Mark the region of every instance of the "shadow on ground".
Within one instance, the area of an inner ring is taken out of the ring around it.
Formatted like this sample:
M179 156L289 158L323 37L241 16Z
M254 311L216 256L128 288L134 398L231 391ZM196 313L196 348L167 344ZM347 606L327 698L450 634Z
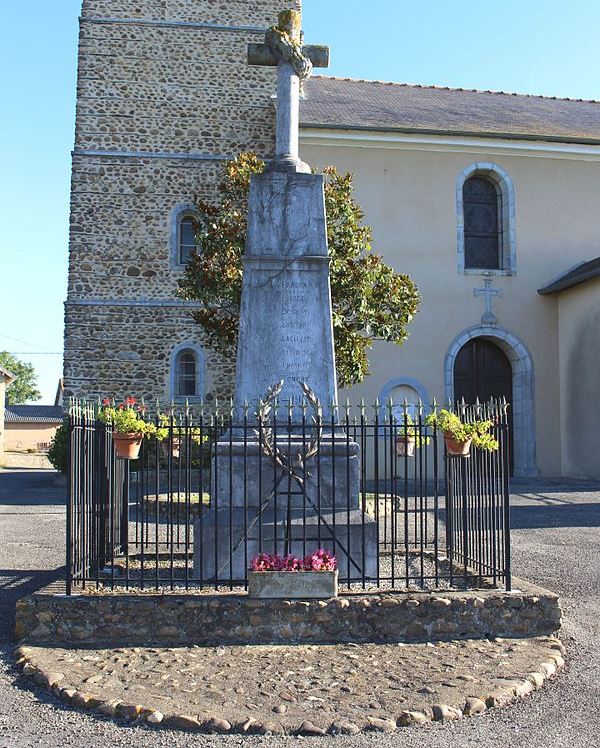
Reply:
M62 567L54 570L12 570L0 569L0 640L13 639L14 633L15 607L18 600L22 597L33 593L45 586L65 577L66 569Z
M544 505L511 506L511 528L516 530L521 529L533 529L571 527L600 527L600 503L581 504L561 503L562 504Z

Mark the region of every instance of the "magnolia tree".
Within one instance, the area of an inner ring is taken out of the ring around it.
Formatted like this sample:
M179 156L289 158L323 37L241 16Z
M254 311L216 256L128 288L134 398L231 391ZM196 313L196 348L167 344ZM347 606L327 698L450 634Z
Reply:
M362 224L364 214L353 197L352 174L338 174L334 166L324 169L328 241L329 247L334 339L338 386L348 387L361 382L369 372L368 352L376 338L401 345L408 336L407 326L417 311L419 296L416 286L407 275L399 274L385 264L381 256L371 251L371 228ZM187 266L178 292L183 299L201 302L201 306L194 313L195 320L203 329L209 346L226 355L234 355L237 341L242 285L242 257L246 241L248 196L251 176L264 171L264 163L251 153L244 153L225 164L218 200L214 204L196 198L199 217L198 250Z

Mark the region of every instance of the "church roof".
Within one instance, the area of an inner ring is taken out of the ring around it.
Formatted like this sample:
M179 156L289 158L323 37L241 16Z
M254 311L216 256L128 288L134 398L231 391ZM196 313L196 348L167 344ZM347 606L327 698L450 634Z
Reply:
M405 133L491 137L596 144L600 144L600 102L485 91L391 83L319 76L315 76L306 82L306 97L301 104L301 126L306 128L383 131L396 131Z
M539 295L546 295L558 292L592 279L600 277L600 256L594 259L583 263L572 269L538 291Z
M2 375L7 383L9 383L13 381L15 377L12 373L0 366L0 375Z
M59 406L39 405L7 405L5 411L5 423L61 423L64 417L63 408Z

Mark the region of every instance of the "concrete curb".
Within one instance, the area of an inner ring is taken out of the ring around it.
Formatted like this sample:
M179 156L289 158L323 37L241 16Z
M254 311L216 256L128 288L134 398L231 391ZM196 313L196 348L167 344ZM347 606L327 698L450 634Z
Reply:
M540 663L538 667L515 684L491 692L483 698L469 697L461 708L446 704L434 704L430 710L419 711L404 707L396 720L367 717L364 725L357 725L350 722L334 721L327 730L305 720L295 728L286 730L279 722L260 722L251 718L242 723L214 717L202 721L191 715L179 714L166 715L157 710L143 705L104 700L102 696L80 691L68 686L68 676L62 673L45 671L37 665L28 646L19 646L15 651L16 664L28 678L66 703L78 709L131 723L211 734L286 734L312 736L321 736L329 734L344 734L348 735L371 731L387 733L395 732L399 727L421 726L434 721L452 721L484 713L487 709L502 708L524 698L539 689L565 666L565 649L560 640L553 638L548 640L548 646L556 652Z

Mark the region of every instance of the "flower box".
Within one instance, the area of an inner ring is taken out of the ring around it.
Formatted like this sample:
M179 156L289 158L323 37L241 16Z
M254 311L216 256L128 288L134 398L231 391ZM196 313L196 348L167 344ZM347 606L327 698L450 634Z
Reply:
M267 599L329 599L338 595L338 570L331 571L248 571L248 594L250 598Z

